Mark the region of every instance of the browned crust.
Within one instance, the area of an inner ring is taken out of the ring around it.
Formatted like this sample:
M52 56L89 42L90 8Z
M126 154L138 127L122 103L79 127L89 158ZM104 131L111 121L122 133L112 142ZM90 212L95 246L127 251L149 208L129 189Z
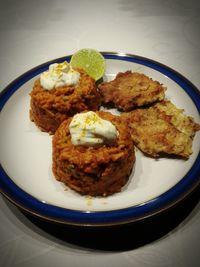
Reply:
M146 75L136 72L127 71L123 73L122 72L118 73L115 79L109 82L105 82L99 85L98 89L102 97L105 104L111 103L115 105L115 107L121 110L125 111L129 111L137 107L143 106L164 99L165 92L166 88L161 84L157 81L154 81Z
M101 99L96 87L95 81L88 75L84 71L79 69L80 74L81 76L79 85L77 87L71 86L65 86L57 88L50 90L44 90L41 85L39 78L35 83L32 91L30 95L31 97L31 102L30 117L32 121L34 121L37 126L44 131L51 133L54 133L62 121L75 114L83 111L92 110L94 111L99 109L101 103Z
M192 140L194 136L196 131L200 130L200 125L194 122L194 120L190 117L182 114L183 110L178 109L169 101L164 100L160 102L155 104L150 107L146 108L141 108L130 112L124 113L121 116L126 122L130 130L132 139L137 147L146 154L147 154L153 157L157 157L165 155L174 155L183 158L188 159L192 152Z
M131 141L130 134L127 130L126 126L119 116L115 116L107 112L96 112L99 116L112 122L116 127L119 133L119 135L115 143L111 145L105 145L98 147L94 147L74 146L71 142L71 138L69 130L69 123L71 122L71 118L62 123L56 132L53 138L53 172L57 180L62 182L79 193L94 196L106 196L121 191L121 189L127 182L135 161L135 155L133 142Z

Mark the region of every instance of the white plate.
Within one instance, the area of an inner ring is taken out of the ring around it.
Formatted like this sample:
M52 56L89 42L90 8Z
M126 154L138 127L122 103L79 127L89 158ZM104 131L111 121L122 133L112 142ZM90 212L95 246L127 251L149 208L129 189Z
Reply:
M61 62L65 60L70 60L70 56L48 62L31 70L20 77L11 84L2 92L0 100L2 110L0 118L1 131L0 144L1 174L0 181L2 193L20 207L30 212L47 219L65 223L80 225L113 225L143 219L165 209L179 201L199 184L199 178L198 174L200 169L199 157L200 139L200 133L197 133L193 141L193 153L188 160L162 158L157 160L144 156L140 151L136 151L136 163L128 183L121 192L105 198L100 197L90 198L86 196L82 196L71 190L61 183L55 180L52 172L51 145L52 137L38 129L29 119L30 94L34 82L42 71L48 68L49 64L53 62ZM185 78L173 70L157 62L144 58L132 55L126 55L104 52L107 67L105 76L105 80L111 80L120 71L132 70L143 73L162 83L167 87L166 98L172 101L176 106L184 109L186 114L192 116L199 124L200 96L199 91Z

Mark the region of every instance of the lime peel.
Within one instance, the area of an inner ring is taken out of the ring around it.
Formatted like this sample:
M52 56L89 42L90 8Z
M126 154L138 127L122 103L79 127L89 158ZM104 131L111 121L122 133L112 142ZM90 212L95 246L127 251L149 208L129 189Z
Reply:
M81 68L86 71L88 75L89 75L96 81L103 77L106 67L105 60L102 54L96 50L95 49L85 48L74 53L71 58L70 63L73 68Z

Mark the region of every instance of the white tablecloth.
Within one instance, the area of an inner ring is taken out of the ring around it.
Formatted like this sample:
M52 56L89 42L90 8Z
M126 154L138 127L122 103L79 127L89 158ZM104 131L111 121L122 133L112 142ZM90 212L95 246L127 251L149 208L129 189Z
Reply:
M0 52L0 86L1 90L14 79L28 70L40 64L49 60L71 54L79 49L88 47L103 51L109 51L129 53L135 54L153 59L169 66L182 74L198 87L200 86L200 5L198 0L168 0L164 1L160 0L75 0L71 1L65 0L39 0L31 1L27 0L11 1L1 0L0 5L0 27L1 31ZM122 267L137 266L142 267L173 266L177 267L200 266L200 205L198 201L199 191L174 210L162 216L159 220L140 225L129 226L125 229L103 230L97 231L66 228L50 225L25 215L17 208L2 196L0 198L0 266L8 267L43 266L96 266L109 266ZM110 238L115 238L115 242L111 242Z

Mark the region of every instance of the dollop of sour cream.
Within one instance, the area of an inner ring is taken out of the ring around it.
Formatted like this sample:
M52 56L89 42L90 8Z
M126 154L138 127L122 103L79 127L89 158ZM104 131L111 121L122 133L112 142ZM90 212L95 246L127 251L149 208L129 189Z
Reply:
M48 70L44 72L40 75L40 83L43 88L49 90L62 86L68 85L77 85L79 81L80 77L80 73L72 68L68 62L64 61L63 63L55 63L50 65Z
M69 126L69 130L71 135L71 142L75 145L93 146L100 145L114 141L117 137L118 136L118 132L115 126L109 121L100 118L95 112L91 111L89 111L89 112L77 114L74 116Z

